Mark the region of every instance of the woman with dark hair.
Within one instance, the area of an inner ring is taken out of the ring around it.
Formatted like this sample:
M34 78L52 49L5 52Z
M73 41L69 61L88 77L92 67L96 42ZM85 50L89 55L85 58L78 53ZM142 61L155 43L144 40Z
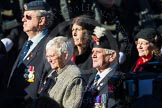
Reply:
M80 69L84 70L85 74L93 73L92 64L92 60L91 55L92 49L90 48L91 38L92 33L94 28L97 24L97 23L92 17L85 15L80 15L82 16L75 17L72 22L72 33L73 41L75 46L74 47L74 54L72 58L72 61L76 63L76 64Z

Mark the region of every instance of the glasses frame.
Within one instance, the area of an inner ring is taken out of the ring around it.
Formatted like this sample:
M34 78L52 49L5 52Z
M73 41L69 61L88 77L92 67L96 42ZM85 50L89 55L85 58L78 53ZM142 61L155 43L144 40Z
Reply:
M23 15L22 19L23 18L24 18L28 20L32 20L32 18L36 18L37 17L38 18L42 16L37 16L27 15Z

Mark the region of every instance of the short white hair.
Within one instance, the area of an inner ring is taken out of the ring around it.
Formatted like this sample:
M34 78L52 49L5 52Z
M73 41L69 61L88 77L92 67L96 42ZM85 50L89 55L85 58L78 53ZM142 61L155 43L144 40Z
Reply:
M68 53L68 60L70 60L73 55L74 47L71 40L70 40L66 37L62 36L58 36L56 37L55 37L48 42L46 46L46 50L50 48L54 48L57 54L60 56L64 53Z
M50 28L52 26L53 22L54 15L52 11L52 10L47 11L45 10L34 10L35 14L39 17L44 17L42 16L46 17L46 23L45 24L46 28Z
M113 53L111 52L117 52L115 50L109 49L104 49L106 54L108 54L108 55Z

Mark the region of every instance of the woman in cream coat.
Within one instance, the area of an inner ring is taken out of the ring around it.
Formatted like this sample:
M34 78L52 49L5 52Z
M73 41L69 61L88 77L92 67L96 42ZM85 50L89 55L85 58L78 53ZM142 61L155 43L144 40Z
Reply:
M62 36L58 36L49 41L46 46L46 55L47 59L51 66L54 71L50 72L44 83L45 87L40 89L40 94L48 94L50 98L54 99L61 107L68 108L79 108L84 92L84 88L85 82L80 70L75 64L71 62L71 58L73 54L73 44L67 38ZM49 79L54 79L52 80L53 84L49 83ZM45 88L46 90L43 89ZM48 87L48 91L47 89Z

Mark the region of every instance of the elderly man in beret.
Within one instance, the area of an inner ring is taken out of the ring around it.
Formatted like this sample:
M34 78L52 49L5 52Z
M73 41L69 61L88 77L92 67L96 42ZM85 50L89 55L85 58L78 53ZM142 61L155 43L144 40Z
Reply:
M92 52L93 67L97 70L97 72L90 76L87 86L86 90L82 103L82 108L113 108L118 105L118 101L116 99L118 96L115 94L116 88L117 90L120 84L121 83L116 82L116 85L114 85L111 78L115 75L121 75L122 73L117 71L116 68L117 70L118 53L115 47L111 47L116 45L112 45L112 43L116 43L114 39L111 34L105 28L99 27L97 26L94 30L94 34L93 38L94 42L92 44L93 47Z
M14 106L18 108L19 107L23 108L26 103L30 103L30 101L36 98L38 90L39 84L42 78L42 75L47 72L51 69L50 66L47 61L44 57L44 46L49 32L48 28L50 27L52 23L53 15L51 10L47 3L46 3L42 1L32 1L24 5L24 12L22 20L23 24L23 31L28 35L28 39L25 43L13 67L9 77L7 80L7 88L5 96L3 96L4 101L0 101L5 105L3 106L9 107Z

